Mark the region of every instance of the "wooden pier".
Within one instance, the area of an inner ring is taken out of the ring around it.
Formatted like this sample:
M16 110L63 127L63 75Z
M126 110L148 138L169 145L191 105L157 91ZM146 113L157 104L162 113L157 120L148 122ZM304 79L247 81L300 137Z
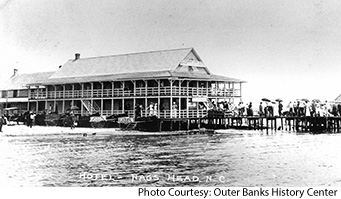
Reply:
M205 128L206 129L235 129L254 130L275 131L301 132L318 133L339 133L341 126L341 117L284 117L286 116L278 117L267 117L251 116L253 117L244 116L242 117L223 117L201 118L157 118L144 123L139 123L136 127L138 129L154 131L169 131L192 130Z

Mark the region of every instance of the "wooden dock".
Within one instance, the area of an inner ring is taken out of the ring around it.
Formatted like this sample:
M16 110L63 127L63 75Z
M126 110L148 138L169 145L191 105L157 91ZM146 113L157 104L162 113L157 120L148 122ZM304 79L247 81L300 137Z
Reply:
M157 118L143 123L139 123L136 127L144 130L155 131L169 131L192 130L205 128L206 129L236 129L253 130L276 131L280 130L292 132L328 133L339 133L341 126L341 117L274 117L244 116L242 117L221 117L199 118Z

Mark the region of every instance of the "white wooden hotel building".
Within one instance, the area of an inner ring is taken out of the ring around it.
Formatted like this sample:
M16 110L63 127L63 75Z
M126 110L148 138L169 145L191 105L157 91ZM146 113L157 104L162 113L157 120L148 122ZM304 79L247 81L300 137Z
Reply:
M80 54L76 54L74 59L69 60L53 74L34 83L27 83L28 93L27 109L34 111L49 111L63 113L74 107L79 107L79 114L84 115L93 114L97 112L102 115L109 115L127 113L131 117L135 116L134 108L138 105L142 105L143 109L142 116L149 116L147 108L151 103L157 104L153 114L160 118L170 118L174 117L185 118L203 117L208 111L202 105L210 106L211 102L216 103L224 101L233 102L242 100L242 80L212 74L204 64L201 58L193 48L178 49L117 55L86 58L80 58Z

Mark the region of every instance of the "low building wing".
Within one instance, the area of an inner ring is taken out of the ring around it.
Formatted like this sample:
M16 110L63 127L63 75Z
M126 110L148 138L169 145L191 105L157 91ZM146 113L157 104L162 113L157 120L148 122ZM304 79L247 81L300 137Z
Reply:
M26 85L31 84L35 84L46 81L54 72L38 72L40 73L21 74L15 74L7 80L0 86L0 90L18 90L27 89Z

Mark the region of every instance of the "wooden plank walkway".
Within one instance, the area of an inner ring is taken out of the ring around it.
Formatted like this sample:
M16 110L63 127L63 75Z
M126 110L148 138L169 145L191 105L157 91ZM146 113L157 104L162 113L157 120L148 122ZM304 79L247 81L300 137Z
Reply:
M206 118L161 118L153 125L158 125L158 131L190 130L203 128L210 129L241 129L258 130L275 131L279 130L300 132L323 133L329 132L332 133L339 133L341 126L341 117L272 117L265 117L253 116L251 117L245 116L241 117L220 117L212 118L214 117Z

